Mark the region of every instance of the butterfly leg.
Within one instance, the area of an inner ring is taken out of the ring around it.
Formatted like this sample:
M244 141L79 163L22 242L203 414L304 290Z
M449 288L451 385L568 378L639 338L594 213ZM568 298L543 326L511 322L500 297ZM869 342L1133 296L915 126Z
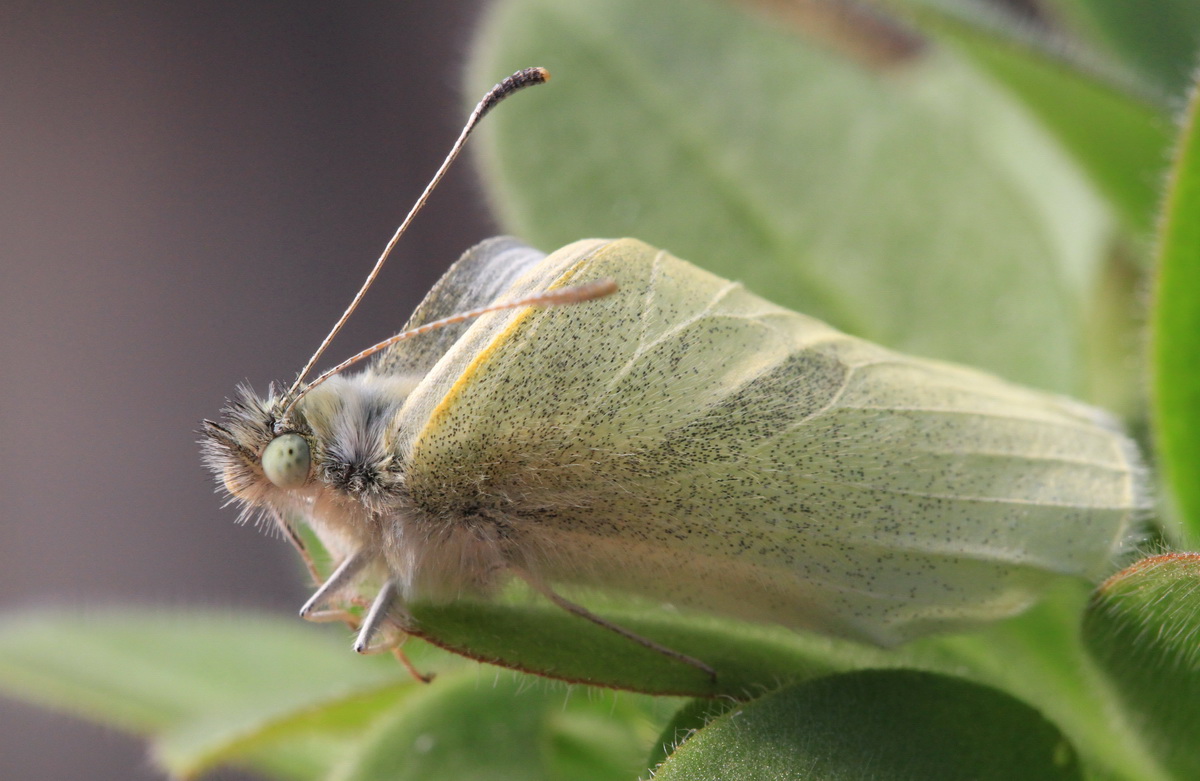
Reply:
M389 615L400 609L396 588L391 581L387 581L381 588L364 619L353 647L356 652L364 655L390 651L393 655L415 679L423 683L428 683L433 680L434 674L421 674L400 648L409 635L393 623L389 623ZM382 632L382 637L377 639Z
M347 557L333 572L301 608L299 613L302 618L312 621L328 621L345 620L346 611L320 611L316 609L334 593L347 585L369 562L370 558L361 552L357 552Z
M389 614L400 608L398 601L399 595L394 583L389 580L383 584L371 605L363 621L353 647L355 651L361 654L379 653L397 646L401 639L390 632L379 642L372 642L377 634L390 628L400 629L394 625L389 627Z
M665 656L693 667L703 672L712 680L716 681L716 672L712 667L700 660L672 649L635 633L609 621L593 613L582 606L572 602L558 594L540 580L525 570L515 567L509 569L533 588L558 606L571 613Z
M369 562L369 557L357 552L346 558L323 583L317 569L302 540L277 512L273 515L278 527L297 550L315 583L320 583L318 589L300 609L300 616L306 620L317 622L332 621L344 621L353 628L359 626L359 617L346 610L316 610L320 605L338 590L347 585ZM365 647L360 653L371 653L390 650L393 655L415 679L423 683L430 683L435 675L421 673L406 655L401 647L408 635L401 632L398 637L390 637L374 646Z
M401 645L407 636L406 634L390 651L393 655L405 668L413 678L422 683L430 683L435 677L436 673L421 673L403 651Z

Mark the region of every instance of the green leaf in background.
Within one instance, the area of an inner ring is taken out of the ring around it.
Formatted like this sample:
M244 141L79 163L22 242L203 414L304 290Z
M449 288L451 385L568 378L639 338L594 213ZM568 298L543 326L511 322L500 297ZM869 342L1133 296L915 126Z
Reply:
M256 729L248 730L223 744L219 733L210 743L211 751L202 757L203 763L182 756L177 776L191 778L204 773L212 765L232 765L251 768L270 777L295 781L325 781L330 769L356 751L363 735L369 732L373 725L413 691L414 685L410 680L365 691L359 695L298 709L289 714L274 716ZM216 711L203 721L188 727L187 732L203 731L205 724L220 723L226 714Z
M1125 219L1130 229L1140 236L1148 236L1154 226L1162 180L1175 130L1169 110L1102 73L1097 73L1093 63L1072 58L1061 41L1034 37L1032 31L981 13L979 3L938 0L891 0L890 5L907 12L910 19L924 31L952 44L1018 97L1074 158Z
M683 743L660 768L655 780L804 781L855 779L964 779L1013 781L1082 779L1079 765L1068 741L1034 709L996 690L945 676L909 671L866 671L828 677L776 692L723 715Z
M1080 31L1114 53L1139 75L1168 95L1181 96L1190 84L1200 43L1200 4L1192 0L1155 0L1139 2L1128 0L1050 0L1049 5L1058 11Z
M363 659L350 652L344 636L290 620L273 620L236 614L149 614L131 611L65 612L11 616L0 622L0 686L8 693L152 738L155 763L178 777L191 778L219 764L241 764L267 769L289 779L316 779L355 742L364 726L417 686L392 658Z
M754 291L854 333L912 353L966 362L1042 388L1079 393L1085 384L1082 354L1084 309L1114 229L1110 211L1062 149L1009 93L952 52L929 44L901 54L885 69L838 57L803 33L707 0L587 0L566 4L543 0L506 0L495 4L481 30L469 70L470 95L521 65L542 64L555 75L551 85L521 97L482 128L479 150L489 194L504 227L548 251L586 236L635 236L724 275L742 280Z
M1200 554L1168 554L1144 560L1107 580L1096 592L1085 617L1084 636L1089 650L1110 677L1127 709L1130 726L1140 732L1153 751L1159 763L1179 780L1200 778Z
M1194 91L1173 167L1163 211L1152 315L1152 412L1161 477L1176 508L1177 532L1189 546L1200 543L1200 123L1196 114L1200 109L1200 93Z
M459 671L418 692L372 729L351 761L332 775L330 781L467 781L493 779L600 781L631 779L644 767L644 757L661 724L676 703L671 700L581 691L571 693L566 687L508 673L481 668Z
M15 616L0 621L0 690L14 696L121 728L149 739L156 764L177 778L194 778L221 765L237 765L291 780L398 778L629 779L644 768L647 754L679 700L622 693L581 690L501 670L465 664L416 642L407 647L417 666L437 674L431 685L416 683L393 658L364 658L351 652L342 631L245 615L184 613L150 615L112 611Z

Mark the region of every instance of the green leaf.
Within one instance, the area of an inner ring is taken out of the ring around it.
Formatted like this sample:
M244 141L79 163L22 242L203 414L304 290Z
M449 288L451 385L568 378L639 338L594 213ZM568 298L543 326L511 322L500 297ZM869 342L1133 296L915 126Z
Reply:
M547 725L550 738L549 758L552 777L571 781L595 777L626 781L645 769L647 753L652 750L665 722L679 706L679 699L670 697L652 697L594 689L583 690L567 689L572 695L555 701L547 715Z
M1160 198L1160 184L1174 133L1173 119L1164 107L1064 52L1061 42L1037 40L1029 31L991 22L971 11L975 4L935 2L928 0L895 0L900 7L910 6L913 20L927 32L953 44L1022 101L1070 153L1137 234L1150 234Z
M425 693L456 681L446 659L436 663L443 672L429 687L414 685L393 661L361 658L346 650L342 629L186 614L144 617L116 613L9 619L0 632L0 687L26 699L75 712L152 737L159 761L180 776L194 775L217 764L239 763L291 779L319 778L332 765L351 762L364 735L374 735L386 713L403 726L408 702L421 709ZM1108 719L1112 704L1099 695L1078 652L1073 630L1083 604L1075 589L1062 589L1028 614L976 634L927 639L890 652L781 629L709 617L683 616L653 604L586 602L610 619L715 665L718 681L547 604L462 602L436 609L417 605L424 632L463 643L463 652L543 674L653 692L680 691L745 699L786 682L804 681L836 671L888 665L951 671L1007 689L1036 704L1060 723L1093 766L1148 779L1164 776L1132 773L1156 765ZM615 704L590 712L577 712L555 707L548 762L556 778L578 777L573 767L601 766L599 743L632 746L630 718L606 720L605 713L618 713ZM635 754L645 757L657 727L651 726ZM432 665L418 646L416 660L422 670ZM508 719L505 707L488 718Z
M972 633L927 638L888 651L784 629L709 616L676 613L653 603L601 599L599 593L578 597L578 601L617 624L712 665L718 673L715 682L696 669L645 648L546 603L525 601L529 598L514 589L505 603L489 604L463 601L441 606L414 605L424 637L459 653L548 677L644 692L747 699L784 683L802 682L834 672L875 667L909 667L954 673L1008 691L1039 707L1065 731L1094 769L1148 779L1163 778L1145 747L1114 726L1110 714L1114 705L1084 653L1079 635L1079 623L1089 590L1083 582L1063 580L1039 605L1021 616Z
M1095 669L1084 649L1079 627L1090 589L1082 582L1063 582L1032 610L1017 618L971 634L923 639L901 649L909 664L924 670L949 672L1003 690L1036 707L1060 728L1080 753L1092 774L1098 777L1164 781L1170 777L1159 767L1156 757L1119 721L1119 704L1114 701L1100 671Z
M643 766L643 757L658 728L650 714L664 709L665 703L652 705L646 699L626 695L619 701L613 693L581 693L574 696L562 685L551 685L505 672L494 674L468 670L449 675L411 697L369 732L353 759L331 777L336 781L418 781L492 779L602 781L632 778Z
M9 695L70 712L152 738L154 759L165 769L180 777L192 777L214 766L232 762L270 769L290 779L316 778L351 745L365 725L417 685L392 659L363 659L352 653L344 637L294 620L283 621L236 614L151 614L129 611L62 612L9 616L0 623L0 688Z
M1084 634L1089 651L1110 676L1125 707L1130 726L1140 732L1158 760L1177 779L1200 779L1200 753L1197 749L1197 738L1200 734L1200 554L1169 554L1146 559L1107 580L1096 592L1085 617Z
M695 699L690 701L677 711L662 732L653 747L647 765L650 769L654 769L666 760L683 741L715 719L740 705L737 700L727 699Z
M1178 511L1179 532L1190 545L1200 543L1200 369L1200 267L1200 123L1196 117L1200 107L1200 93L1194 91L1172 169L1162 221L1152 315L1152 414L1163 481Z
M825 678L788 688L732 710L684 742L659 769L656 781L679 779L791 781L826 779L993 779L997 781L1082 778L1080 767L1068 741L1034 709L999 691L950 677L912 671L862 671Z
M718 672L715 682L694 668L646 648L515 589L500 604L463 601L441 606L413 605L423 638L473 658L553 678L649 693L746 699L783 684L801 682L836 672L875 667L908 667L954 673L1007 691L1039 707L1062 728L1093 768L1148 779L1165 779L1144 746L1115 726L1109 716L1114 704L1084 652L1078 629L1089 590L1084 582L1064 579L1037 606L1020 616L971 633L928 637L895 649L880 649L791 630L690 613L677 613L652 602L607 598L596 592L571 596L618 625L710 664Z
M1072 162L1009 94L951 52L932 46L919 47L887 68L872 69L754 16L703 0L661 0L651 14L636 0L588 0L566 4L543 0L509 0L493 5L469 69L470 95L521 65L544 64L554 75L551 84L516 99L481 129L479 152L490 197L505 228L548 250L584 237L634 235L723 275L740 279L756 292L852 332L906 351L974 364L1019 381L1067 392L1084 387L1082 318L1113 228L1109 211Z
M402 681L341 699L334 699L272 718L239 733L212 727L224 725L224 712L215 712L203 721L171 732L156 743L162 764L173 767L179 776L188 777L200 775L216 764L229 764L252 768L275 778L309 781L324 780L331 768L355 751L362 737L381 718L409 695L415 687L411 681ZM185 738L200 736L203 741L180 745L181 734ZM165 760L172 755L177 761L172 763ZM195 752L189 756L184 750Z
M1127 0L1053 0L1052 4L1065 14L1084 33L1122 58L1129 67L1168 95L1181 95L1190 84L1200 42L1200 5L1193 0L1154 0L1150 2L1131 2Z
M581 602L594 612L624 628L708 664L718 672L715 682L704 671L645 647L543 601L530 601L527 592L517 585L502 602L489 603L462 599L453 603L437 605L419 603L409 606L419 625L413 631L431 643L475 659L562 680L655 694L748 697L784 680L801 680L852 665L878 664L883 654L879 649L769 626L692 613L678 613L653 602L589 593Z

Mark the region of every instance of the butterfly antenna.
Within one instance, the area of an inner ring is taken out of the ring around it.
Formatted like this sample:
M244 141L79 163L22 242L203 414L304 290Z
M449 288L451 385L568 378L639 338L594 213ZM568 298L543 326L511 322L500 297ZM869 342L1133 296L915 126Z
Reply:
M355 310L374 281L395 246L426 202L462 149L468 137L482 118L503 99L525 87L543 83L549 79L549 72L540 66L521 70L499 82L477 104L453 146L436 172L389 241L364 282L347 308L301 371L285 397L290 400L284 411L284 417L297 400L296 393L305 378Z
M617 282L606 278L578 285L546 291L510 301L497 303L460 313L424 324L397 334L358 353L319 375L291 399L288 409L308 393L330 378L357 363L399 342L448 326L464 322L490 313L527 306L554 306L586 302L613 294L618 290Z

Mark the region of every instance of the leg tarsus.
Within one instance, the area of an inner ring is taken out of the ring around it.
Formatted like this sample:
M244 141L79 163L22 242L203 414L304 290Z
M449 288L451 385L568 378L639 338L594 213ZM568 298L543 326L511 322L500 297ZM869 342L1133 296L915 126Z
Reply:
M336 609L318 610L311 611L301 617L307 621L318 623L325 623L342 622L357 628L359 621L359 617L347 609Z
M358 635L353 646L354 650L361 654L371 653L382 650L387 647L372 647L371 642L372 638L379 630L385 621L389 610L398 595L394 583L389 580L384 583L374 600L362 624Z
M320 620L312 617L316 608L335 592L349 583L366 565L369 561L369 557L360 551L352 554L343 561L300 609L300 617L312 620Z
M434 673L425 674L420 672L404 652L402 646L403 640L392 647L392 655L400 662L414 679L422 683L428 684L434 679L435 675Z

